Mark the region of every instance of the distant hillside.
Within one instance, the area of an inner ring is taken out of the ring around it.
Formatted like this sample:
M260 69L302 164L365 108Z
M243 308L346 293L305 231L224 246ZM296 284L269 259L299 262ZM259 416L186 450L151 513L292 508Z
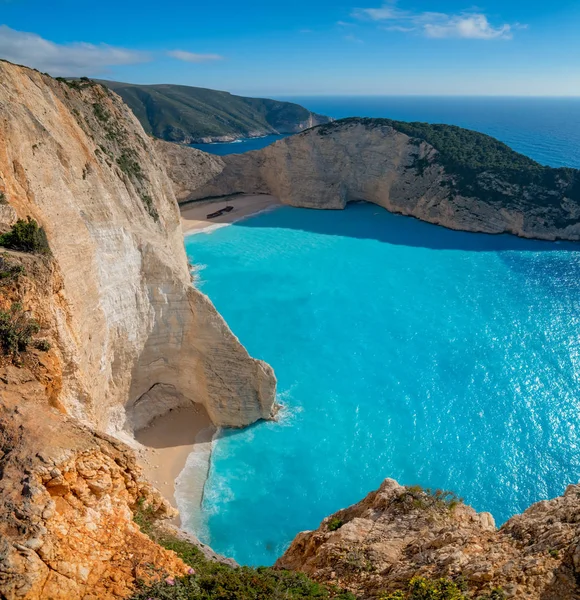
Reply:
M140 121L145 131L159 138L169 141L189 143L200 143L214 141L229 141L243 137L256 137L270 134L299 132L310 127L331 121L328 117L318 115L297 104L267 99L251 98L233 95L227 92L186 86L165 84L153 85L140 85L108 81L99 81L121 96Z

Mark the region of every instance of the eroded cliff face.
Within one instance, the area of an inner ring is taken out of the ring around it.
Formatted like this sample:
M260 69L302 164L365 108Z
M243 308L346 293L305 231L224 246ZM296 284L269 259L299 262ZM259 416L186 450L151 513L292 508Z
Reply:
M160 518L173 516L175 511L141 476L132 451L112 438L94 433L60 411L47 406L47 389L26 367L5 366L0 369L0 543L0 597L8 599L95 600L110 600L129 596L137 579L153 580L168 573L179 575L187 572L187 567L174 553L166 551L141 533L132 516L139 505L146 506Z
M58 400L68 413L98 429L118 435L146 425L154 417L186 402L202 402L216 425L242 426L272 415L276 382L271 367L250 357L205 296L192 288L174 192L151 142L129 110L113 92L87 82L69 85L31 70L0 61L0 187L10 207L3 219L5 228L14 217L31 215L45 228L62 285L56 293L47 294L46 305L56 333L55 340L62 365L62 386Z
M580 239L580 206L562 194L536 186L520 186L503 182L491 173L480 175L480 182L487 190L505 190L509 203L483 201L479 198L463 196L454 191L454 179L437 160L437 151L427 142L413 139L390 126L364 120L338 121L330 128L318 127L280 141L264 149L240 155L225 156L213 162L213 179L203 183L193 175L196 169L174 169L170 174L178 188L179 200L192 200L241 192L273 194L282 202L293 206L323 209L343 209L349 201L362 200L377 204L392 212L411 216L453 229L489 233L510 233L521 236L543 239ZM183 156L181 164L197 160L187 147L178 150ZM539 196L551 199L543 207L533 200Z
M415 577L463 579L467 585L469 597L477 598L499 587L506 598L526 598L532 600L558 600L580 598L580 486L570 485L564 496L535 504L522 514L512 518L498 530L489 513L478 513L466 505L414 488L407 488L388 478L378 490L369 494L364 500L325 519L317 530L300 533L276 564L280 567L304 572L318 581L343 586L363 598L375 598L386 592L405 589L410 579Z

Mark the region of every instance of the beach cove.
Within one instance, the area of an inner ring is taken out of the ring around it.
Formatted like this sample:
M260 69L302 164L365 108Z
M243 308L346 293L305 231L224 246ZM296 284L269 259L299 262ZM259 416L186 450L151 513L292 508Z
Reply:
M138 431L134 437L141 447L138 451L139 462L147 479L153 482L169 503L177 509L179 504L176 498L176 482L181 481L180 501L189 514L198 509L203 499L203 490L210 466L212 441L217 432L202 404L195 404L174 409L167 413L154 419L147 427ZM274 210L282 205L270 195L241 195L224 199L215 199L181 205L181 217L184 236L210 232L265 211ZM207 214L227 205L233 206L233 210L213 219L207 219ZM187 464L190 468L186 478L180 478ZM187 525L179 518L174 519L174 524L183 526ZM192 469L197 473L196 478L189 477Z
M514 237L455 232L363 204L353 204L343 211L316 211L283 207L204 234L186 237L187 255L198 267L196 287L208 294L250 353L273 364L278 377L279 401L285 406L277 422L263 422L242 430L223 430L215 441L201 509L181 495L182 524L215 550L246 564L271 564L298 531L316 527L324 516L357 500L388 476L405 483L453 490L478 510L491 512L499 524L533 502L562 493L566 484L578 478L580 468L575 453L578 409L574 392L579 366L576 334L579 255L577 245L522 240ZM181 473L180 483L199 479L199 462Z

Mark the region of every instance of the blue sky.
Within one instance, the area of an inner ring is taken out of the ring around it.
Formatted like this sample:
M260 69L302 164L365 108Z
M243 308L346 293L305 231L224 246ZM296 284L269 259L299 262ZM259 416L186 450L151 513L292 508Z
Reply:
M296 0L284 3L268 0L183 2L140 0L100 0L96 2L29 0L0 0L0 57L58 75L84 75L141 83L181 83L253 95L372 94L580 95L580 2L576 0L487 1L477 6L457 0L344 1Z

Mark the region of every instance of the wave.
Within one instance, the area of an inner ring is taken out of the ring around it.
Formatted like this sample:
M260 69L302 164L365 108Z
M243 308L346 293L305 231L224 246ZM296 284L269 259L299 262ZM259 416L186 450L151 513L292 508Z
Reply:
M206 516L201 509L204 498L206 484L211 466L211 457L215 441L219 437L221 429L214 430L211 441L196 443L193 450L188 456L184 468L175 480L175 491L174 495L181 519L181 528L199 537L205 537L209 535ZM207 429L199 433L205 435Z

